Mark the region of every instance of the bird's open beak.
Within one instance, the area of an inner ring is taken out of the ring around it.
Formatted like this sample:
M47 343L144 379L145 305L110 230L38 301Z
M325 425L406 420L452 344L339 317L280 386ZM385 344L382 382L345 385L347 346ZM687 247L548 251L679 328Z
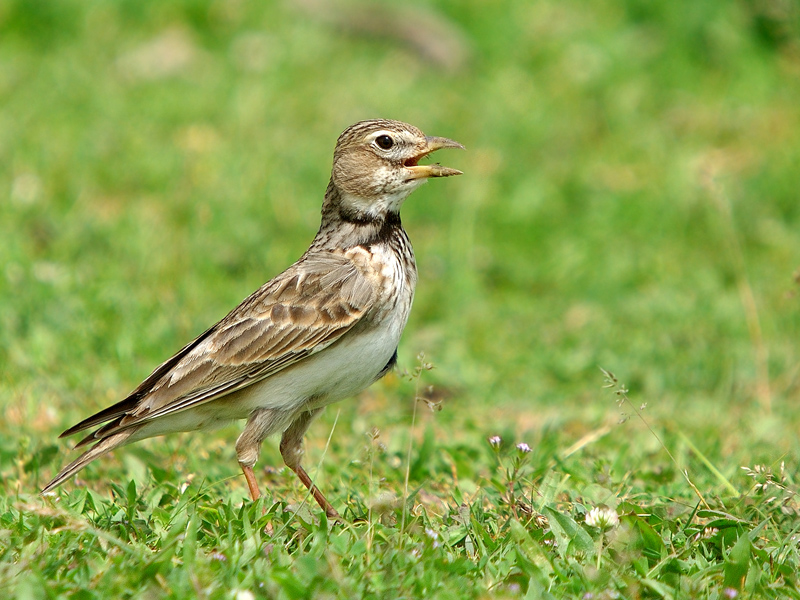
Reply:
M435 164L427 165L417 165L419 160L437 150L445 148L455 148L464 149L463 145L451 139L440 137L426 136L426 148L419 154L405 162L405 167L409 173L408 180L422 179L433 177L444 177L463 174L459 170Z

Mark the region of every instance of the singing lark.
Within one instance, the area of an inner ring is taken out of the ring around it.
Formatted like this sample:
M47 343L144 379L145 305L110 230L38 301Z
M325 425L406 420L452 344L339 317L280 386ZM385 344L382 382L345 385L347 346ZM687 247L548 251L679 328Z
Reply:
M253 500L261 496L253 471L265 437L281 432L280 453L330 518L339 516L302 467L303 437L315 415L326 405L354 395L387 373L395 364L399 339L409 316L418 274L411 244L401 224L399 211L406 197L429 178L459 175L461 171L436 164L418 164L422 158L441 148L464 148L448 138L426 136L414 126L392 120L367 120L348 127L336 141L331 178L324 197L320 228L310 247L297 262L245 299L237 308L158 367L126 399L91 416L61 434L62 438L100 425L75 447L92 446L66 467L42 490L49 492L98 457L116 448L149 437L222 425L236 419L248 420L234 447Z

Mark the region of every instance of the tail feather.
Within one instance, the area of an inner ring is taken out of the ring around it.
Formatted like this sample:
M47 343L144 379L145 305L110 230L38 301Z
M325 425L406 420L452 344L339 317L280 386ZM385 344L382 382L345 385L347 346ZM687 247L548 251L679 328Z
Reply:
M79 432L111 420L120 418L124 416L134 409L135 409L140 398L133 394L124 400L104 409L66 430L59 435L59 438L67 437Z
M100 440L92 447L60 471L53 480L46 485L41 492L41 495L51 491L73 476L92 461L117 447L126 443L129 438L133 435L137 428L125 430Z

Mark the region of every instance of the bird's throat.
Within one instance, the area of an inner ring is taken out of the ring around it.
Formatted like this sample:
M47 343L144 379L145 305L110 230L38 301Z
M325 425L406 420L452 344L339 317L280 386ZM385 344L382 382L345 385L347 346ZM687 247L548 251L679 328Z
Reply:
M380 211L376 214L361 209L360 204L349 202L350 198L344 197L332 182L328 188L323 206L321 226L313 245L319 247L350 247L358 245L365 246L387 242L399 235L403 235L401 219L398 211Z

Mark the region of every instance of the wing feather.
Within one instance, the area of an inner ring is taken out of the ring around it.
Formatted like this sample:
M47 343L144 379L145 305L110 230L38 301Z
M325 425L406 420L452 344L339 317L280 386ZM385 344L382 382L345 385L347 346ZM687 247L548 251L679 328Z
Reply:
M207 403L269 377L337 341L367 314L377 294L375 285L348 257L332 253L307 254L288 270L264 285L218 323L160 366L125 400L96 414L66 431L65 436L102 423L109 422L79 444L84 444L107 437L165 415L185 410Z

